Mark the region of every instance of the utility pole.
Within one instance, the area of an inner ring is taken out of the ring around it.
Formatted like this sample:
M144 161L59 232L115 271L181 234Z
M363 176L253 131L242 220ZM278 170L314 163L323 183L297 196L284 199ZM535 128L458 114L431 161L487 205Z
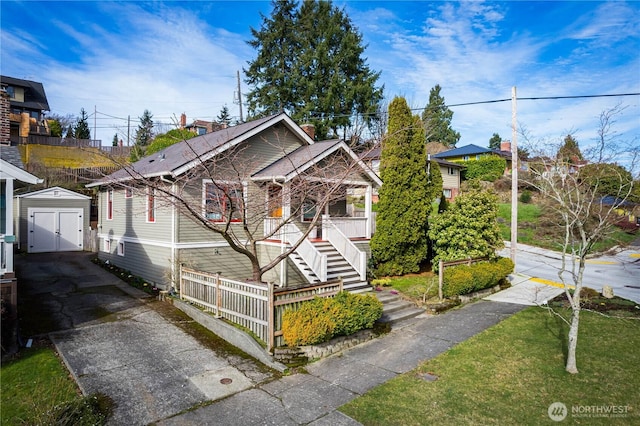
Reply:
M96 128L96 124L97 108L95 104L94 107L94 138L93 136L94 141L97 140Z
M130 115L128 115L127 132L127 146L130 146Z
M512 86L512 139L511 143L512 165L511 173L512 181L511 212L511 233L510 256L511 259L514 264L514 271L515 271L517 244L517 230L518 222L517 218L518 210L518 169L517 132L517 102L516 87Z
M243 122L242 98L241 93L241 84L239 70L237 72L237 97L239 108L239 112L240 122Z

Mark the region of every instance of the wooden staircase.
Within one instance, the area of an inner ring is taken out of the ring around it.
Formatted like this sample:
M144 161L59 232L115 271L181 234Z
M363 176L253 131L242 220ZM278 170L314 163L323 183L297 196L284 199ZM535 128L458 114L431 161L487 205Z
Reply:
M356 293L366 292L371 291L372 287L367 281L363 281L355 270L333 246L327 241L314 241L313 244L320 253L327 256L327 281L331 281L342 277L344 290ZM294 252L291 258L310 283L318 283L321 281L305 263L303 259Z

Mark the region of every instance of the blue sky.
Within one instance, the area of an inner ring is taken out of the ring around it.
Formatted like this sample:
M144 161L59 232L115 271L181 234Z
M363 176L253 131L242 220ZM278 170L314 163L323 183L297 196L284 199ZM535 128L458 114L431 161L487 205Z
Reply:
M213 120L225 104L235 117L239 108L234 102L237 72L256 56L248 43L251 27L260 28L262 14L269 16L272 7L269 1L172 1L168 2L48 1L1 1L1 74L43 82L52 113L78 115L82 107L91 115L90 124L93 132L95 108L97 137L107 146L115 133L126 140L128 115L132 120L132 135L138 118L148 108L157 123L166 123L165 131L183 111L189 119ZM633 93L640 93L640 2L552 1L471 2L383 1L334 1L347 12L368 46L364 54L371 69L380 73L387 103L397 95L405 97L417 114L427 104L430 89L439 83L447 105L511 98L511 88L516 85L518 98ZM583 148L597 137L598 115L619 103L624 109L614 126L620 140L632 141L640 135L640 96L628 97L518 101L518 122L526 129L531 141L558 140L571 131ZM506 139L511 139L511 102L451 107L454 112L453 127L462 134L458 147L471 143L485 147L495 131ZM242 92L249 89L243 81Z

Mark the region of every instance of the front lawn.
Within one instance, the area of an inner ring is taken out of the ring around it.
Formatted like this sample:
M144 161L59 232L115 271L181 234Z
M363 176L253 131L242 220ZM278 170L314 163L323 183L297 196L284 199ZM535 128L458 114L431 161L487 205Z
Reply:
M340 410L365 425L415 425L438 424L452 425L469 424L523 425L554 424L548 414L549 405L556 402L565 403L569 413L565 423L578 424L640 424L640 372L637 361L637 349L640 345L640 317L637 312L633 317L612 318L584 311L581 316L581 324L577 355L580 374L570 376L564 369L567 328L563 322L542 308L532 307L519 313L420 366L415 370L399 376L345 405ZM611 411L614 406L621 418L587 416L591 406ZM580 411L582 417L571 413L574 409Z

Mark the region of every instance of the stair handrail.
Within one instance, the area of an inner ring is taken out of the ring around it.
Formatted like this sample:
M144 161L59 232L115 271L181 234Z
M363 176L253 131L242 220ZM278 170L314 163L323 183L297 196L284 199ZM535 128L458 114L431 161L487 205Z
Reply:
M322 282L327 282L327 255L322 253L312 244L308 238L304 238L295 251L318 278ZM301 239L303 238L303 232L293 223L287 223L284 227L283 234L283 238L285 242L293 246Z
M359 274L361 281L366 281L366 271L367 257L366 252L362 251L333 223L328 215L323 215L322 220L323 228L322 232L323 238L327 240L354 269Z

